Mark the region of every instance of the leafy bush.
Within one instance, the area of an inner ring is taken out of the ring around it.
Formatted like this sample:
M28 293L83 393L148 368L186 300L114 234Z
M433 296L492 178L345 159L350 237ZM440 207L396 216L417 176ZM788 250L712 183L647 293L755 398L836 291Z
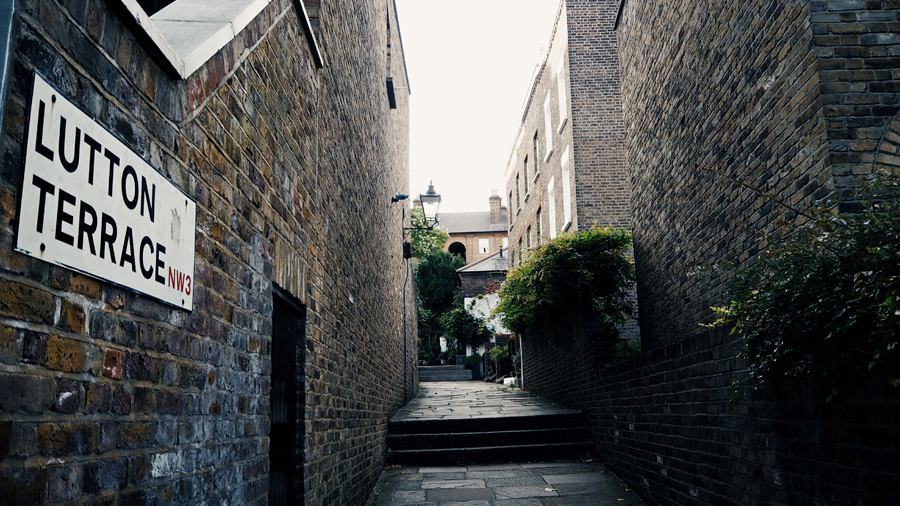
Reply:
M446 337L453 339L461 350L467 345L475 347L489 340L491 336L491 332L487 328L483 319L475 317L462 308L456 308L442 315L441 320Z
M499 363L503 360L509 357L509 350L508 346L495 346L488 351L488 355L491 360L497 363Z
M500 291L501 302L494 312L499 315L506 327L517 333L522 333L543 314L550 314L569 307L588 309L594 313L607 333L613 336L619 335L617 326L626 323L635 313L633 304L625 297L635 278L633 265L625 255L631 244L631 236L627 230L595 228L591 230L562 236L535 249L528 260L510 272Z
M744 354L749 359L751 383L759 384L780 376L826 376L836 385L869 370L882 369L895 374L900 368L900 224L900 185L896 178L873 178L867 183L850 213L837 214L835 205L820 205L800 213L805 219L786 239L777 242L761 255L753 266L736 272L728 288L729 305L715 309L722 316L718 322L741 334L745 344Z
M481 362L481 355L476 352L471 355L467 356L464 361L465 369L472 369Z

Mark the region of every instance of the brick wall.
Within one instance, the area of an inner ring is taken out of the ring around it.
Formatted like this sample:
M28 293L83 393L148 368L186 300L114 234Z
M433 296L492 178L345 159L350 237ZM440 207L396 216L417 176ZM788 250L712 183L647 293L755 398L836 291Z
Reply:
M746 376L739 337L697 326L713 317L708 306L720 304L728 271L748 264L767 243L757 232L776 233L776 220L796 216L738 183L744 181L797 207L852 189L874 166L897 168L897 60L891 56L897 40L899 4L887 1L692 1L625 1L618 30L629 166L633 185L632 204L643 355L614 366L589 326L572 317L529 330L523 340L526 388L588 412L600 457L651 503L684 505L895 504L900 493L900 451L896 431L900 400L884 376L848 387L826 403L830 391L814 379L793 380L754 391L732 383ZM726 275L690 277L693 268L721 264ZM712 174L702 168L723 172L736 181Z
M572 145L575 196L578 230L587 230L593 227L627 227L631 224L630 201L631 194L625 152L625 127L623 117L616 33L613 29L619 0L566 0L568 40L568 64L571 99Z
M898 109L897 76L898 60L891 55L897 35L897 4L889 1L759 1L747 2L728 1L701 5L694 2L625 2L618 28L629 164L632 169L635 249L642 328L650 341L664 341L695 331L698 323L713 318L709 306L720 305L725 276L712 279L688 276L695 267L723 264L726 271L746 264L767 244L760 235L775 232L777 219L796 217L783 207L731 180L701 169L721 171L799 208L836 194L844 194L858 184L858 175L870 172L878 139Z
M284 290L306 309L306 330L299 339L305 388L302 457L306 504L363 504L382 468L387 418L412 394L415 358L414 332L408 332L406 365L402 324L403 278L401 210L390 205L390 196L408 190L407 95L397 93L398 109L389 110L384 77L392 75L396 86L406 86L397 26L391 26L392 69L386 69L387 19L394 23L393 3L385 0L330 2L317 7L316 34L326 67L317 71L292 0L276 0L207 63L185 80L172 79L111 8L115 2L34 0L16 2L9 88L3 121L0 184L0 478L4 504L267 504L269 459L269 376L271 367L273 288ZM22 174L24 127L34 69L197 203L194 309L188 313L113 285L12 252ZM105 375L103 364L114 357L123 365L122 376Z
M884 376L843 392L829 402L824 402L829 390L813 381L786 382L766 391L732 386L732 382L744 374L744 364L736 357L741 345L720 329L673 341L621 364L612 365L588 326L573 318L548 330L527 333L523 341L526 389L587 412L600 458L652 505L688 505L895 504L900 494L900 455L896 421L900 415L900 400Z

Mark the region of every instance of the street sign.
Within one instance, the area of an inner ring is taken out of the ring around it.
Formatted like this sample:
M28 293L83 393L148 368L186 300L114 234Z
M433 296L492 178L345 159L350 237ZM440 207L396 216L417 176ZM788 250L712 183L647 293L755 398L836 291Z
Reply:
M196 204L180 190L122 142L71 102L35 72L27 130L24 177L22 185L15 249L19 252L111 282L188 310L192 310Z

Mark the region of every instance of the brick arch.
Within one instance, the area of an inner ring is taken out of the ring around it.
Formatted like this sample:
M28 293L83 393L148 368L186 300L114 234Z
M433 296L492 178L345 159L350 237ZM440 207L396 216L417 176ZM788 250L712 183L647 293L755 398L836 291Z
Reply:
M883 132L878 144L873 162L873 173L889 172L895 174L900 174L900 112L898 112L884 128Z

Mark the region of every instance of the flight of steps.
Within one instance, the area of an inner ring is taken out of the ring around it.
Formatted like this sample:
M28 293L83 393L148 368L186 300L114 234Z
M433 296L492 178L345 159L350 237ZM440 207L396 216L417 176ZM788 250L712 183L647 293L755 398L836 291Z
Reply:
M523 461L535 461L578 457L592 452L593 446L587 420L583 413L572 412L540 415L488 418L408 420L390 421L388 429L388 463L394 464L428 466L435 465L459 465Z
M446 365L442 366L419 366L419 382L452 381L468 381L472 380L472 374L471 370L467 370L463 365Z

